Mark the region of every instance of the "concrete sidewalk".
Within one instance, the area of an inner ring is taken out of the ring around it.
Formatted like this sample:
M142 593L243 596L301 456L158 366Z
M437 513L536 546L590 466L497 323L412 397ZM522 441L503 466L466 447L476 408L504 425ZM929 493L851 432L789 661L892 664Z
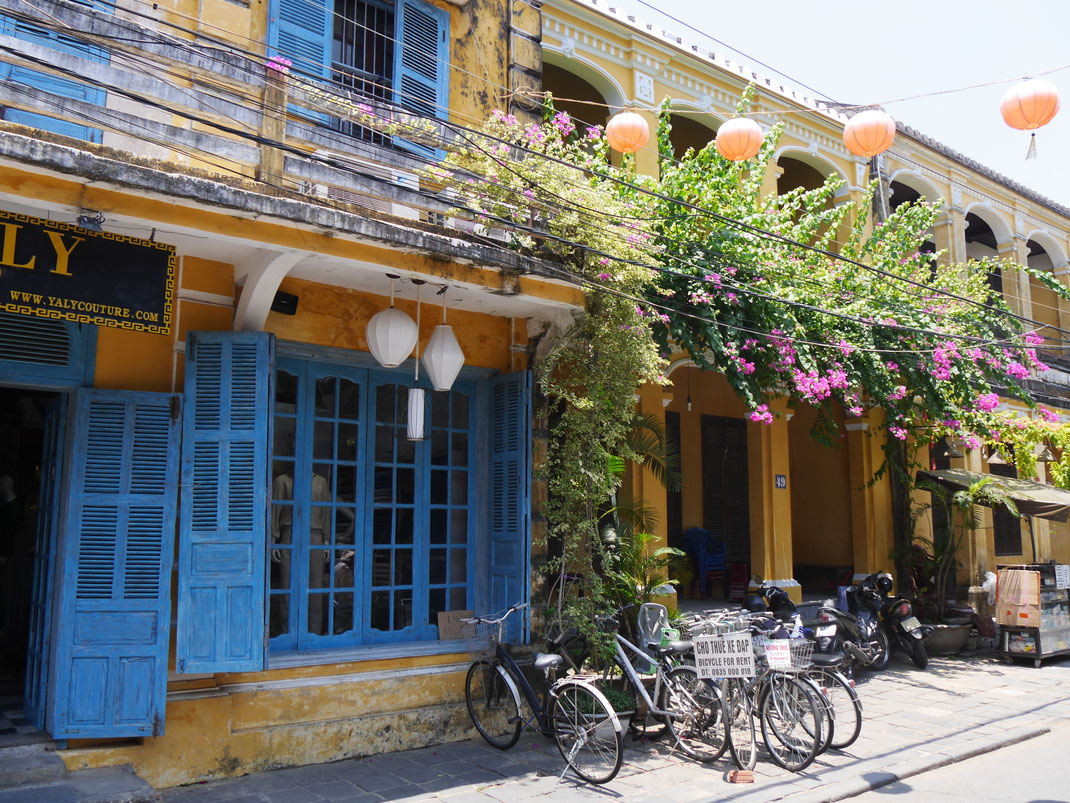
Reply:
M724 779L733 765L728 757L708 766L695 763L658 742L625 746L624 764L616 780L603 787L583 786L567 773L559 782L563 763L552 741L527 733L511 751L499 752L477 739L413 751L257 774L161 791L165 802L224 801L231 803L406 800L517 801L550 796L557 800L684 801L791 799L797 803L840 800L919 773L1045 733L1052 720L1070 716L1070 659L1054 659L1037 670L1030 664L1009 665L992 656L933 659L926 670L917 670L898 654L885 672L859 676L857 687L865 709L861 737L844 752L829 751L804 772L795 774L778 769L761 750L754 784L734 785Z

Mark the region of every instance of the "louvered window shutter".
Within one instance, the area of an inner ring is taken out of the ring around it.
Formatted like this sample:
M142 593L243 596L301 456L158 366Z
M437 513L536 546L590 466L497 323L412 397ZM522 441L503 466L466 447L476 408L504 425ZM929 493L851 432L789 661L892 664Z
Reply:
M265 565L268 492L269 403L272 397L274 338L270 333L246 332L191 332L187 341L178 586L177 672L184 673L257 670L263 668L265 648Z
M420 117L448 119L449 40L448 35L448 12L418 0L399 0L395 21L397 47L395 61L394 85L395 103ZM398 146L422 155L432 157L441 152L432 147L397 137L395 142Z
M159 735L163 729L170 622L170 581L178 481L179 397L168 394L83 389L76 392L73 425L69 431L68 472L65 489L67 508L62 537L62 573L56 589L53 664L49 682L49 730L55 738L80 738Z
M291 69L302 75L323 80L330 78L331 59L332 25L334 5L333 0L271 0L268 32L269 54L282 56L292 62ZM326 114L296 107L291 109L321 124L326 124L328 119Z
M523 371L497 377L490 382L490 535L491 611L502 611L511 605L529 600L531 445L531 372ZM510 628L509 637L514 642L520 638L520 629L517 625Z

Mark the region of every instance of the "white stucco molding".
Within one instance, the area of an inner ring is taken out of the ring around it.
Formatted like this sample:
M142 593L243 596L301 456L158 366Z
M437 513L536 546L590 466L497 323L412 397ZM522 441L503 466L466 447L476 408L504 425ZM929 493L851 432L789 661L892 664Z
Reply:
M289 272L305 255L298 251L282 252L263 250L235 267L235 280L240 281L244 276L244 286L234 318L234 331L262 331L272 303L281 282Z

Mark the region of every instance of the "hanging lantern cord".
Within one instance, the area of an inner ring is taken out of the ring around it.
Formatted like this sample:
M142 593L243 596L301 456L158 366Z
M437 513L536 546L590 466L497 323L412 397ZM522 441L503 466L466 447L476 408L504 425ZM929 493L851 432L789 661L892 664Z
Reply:
M443 305L442 310L443 314L442 321L443 324L446 324L446 313L447 301L445 295L449 286L443 285L437 292L438 295L442 296Z
M420 316L421 311L420 296L420 288L426 281L418 279L413 279L411 282L417 286L417 314L416 319L417 329L416 356L414 368L414 385L418 383L419 375L419 357L420 353L419 344Z

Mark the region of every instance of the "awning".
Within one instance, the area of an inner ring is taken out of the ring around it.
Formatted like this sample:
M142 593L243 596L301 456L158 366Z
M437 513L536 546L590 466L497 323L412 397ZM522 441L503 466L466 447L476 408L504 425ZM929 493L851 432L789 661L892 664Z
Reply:
M1014 501L1021 515L1064 521L1070 517L1070 491L1050 485L1022 479L972 472L960 469L950 469L935 471L919 471L917 476L940 484L954 491L969 487L972 483L989 476L993 481L988 487L997 487Z

